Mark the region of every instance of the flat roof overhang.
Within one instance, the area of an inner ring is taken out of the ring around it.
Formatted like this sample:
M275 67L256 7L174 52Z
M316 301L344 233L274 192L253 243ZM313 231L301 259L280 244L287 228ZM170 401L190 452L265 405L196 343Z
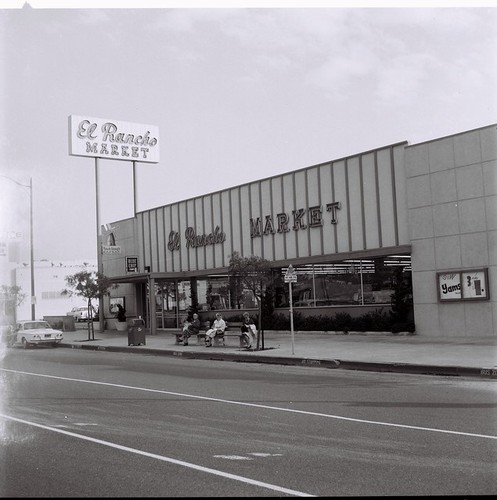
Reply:
M271 261L271 265L275 267L287 267L290 265L320 264L338 262L345 260L360 259L367 259L384 256L411 253L411 244L391 247L386 247L370 250L365 250L349 252L343 252L336 254L330 254L300 258L295 258L275 261ZM229 267L223 267L206 270L200 270L177 272L163 272L135 273L122 276L110 277L112 283L119 284L147 283L150 278L157 280L188 280L195 277L199 278L228 273Z

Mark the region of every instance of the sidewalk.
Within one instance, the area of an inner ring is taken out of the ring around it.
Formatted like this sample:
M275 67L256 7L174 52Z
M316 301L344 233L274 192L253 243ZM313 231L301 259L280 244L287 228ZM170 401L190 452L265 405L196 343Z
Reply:
M101 332L95 329L94 340L88 340L88 332L85 327L72 332L65 332L61 347L161 355L189 358L308 366L328 368L459 376L474 376L487 379L497 379L497 337L460 337L456 338L438 337L420 337L416 335L397 335L373 332L366 333L334 334L314 332L294 332L293 338L290 332L268 331L264 332L264 350L248 351L239 347L238 337L227 337L225 346L206 348L203 344L197 345L196 337L192 337L188 346L175 345L175 335L171 332L161 332L156 335L146 335L146 345L128 346L127 332L108 330Z

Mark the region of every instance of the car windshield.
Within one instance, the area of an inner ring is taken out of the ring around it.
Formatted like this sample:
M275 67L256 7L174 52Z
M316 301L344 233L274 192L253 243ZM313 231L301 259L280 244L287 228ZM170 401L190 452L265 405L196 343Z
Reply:
M27 330L43 328L50 328L50 326L47 322L41 321L34 321L36 322L32 322L26 323L24 325L24 329Z

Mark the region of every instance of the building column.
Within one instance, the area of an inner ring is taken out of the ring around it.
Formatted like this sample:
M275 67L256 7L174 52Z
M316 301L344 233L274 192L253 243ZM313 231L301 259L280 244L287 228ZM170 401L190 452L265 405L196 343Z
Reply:
M157 327L156 308L155 285L155 279L149 275L149 283L148 281L149 289L149 298L150 332L151 335L157 335Z

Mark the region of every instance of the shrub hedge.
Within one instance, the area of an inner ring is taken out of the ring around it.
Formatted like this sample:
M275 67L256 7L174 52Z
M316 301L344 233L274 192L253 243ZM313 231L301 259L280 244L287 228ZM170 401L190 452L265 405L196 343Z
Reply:
M333 315L304 316L298 312L293 313L294 330L307 331L341 331L346 333L350 331L389 331L396 333L403 331L414 332L415 327L413 322L398 323L392 316L380 310L369 312L357 317L351 317L349 313L340 312ZM288 314L276 313L269 318L265 318L263 325L264 329L273 330L290 330L290 319Z
M331 315L304 316L296 310L293 315L294 330L305 331L338 331L346 333L350 331L389 331L393 333L398 333L404 331L414 333L415 327L414 322L399 322L391 315L381 310L377 310L368 312L360 316L352 318L349 313L341 312ZM291 330L290 319L289 314L278 313L274 313L269 317L264 317L262 326L264 330ZM233 322L242 321L242 315L234 315L226 321ZM257 326L258 322L256 314L251 316ZM210 325L214 319L214 316L207 318Z

